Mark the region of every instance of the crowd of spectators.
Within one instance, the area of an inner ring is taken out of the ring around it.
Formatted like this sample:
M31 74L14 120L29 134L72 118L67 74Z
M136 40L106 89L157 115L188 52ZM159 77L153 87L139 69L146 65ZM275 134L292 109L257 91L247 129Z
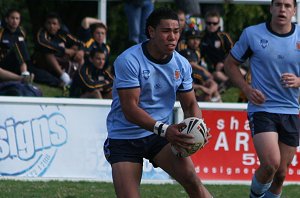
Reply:
M111 89L113 81L113 68L110 64L110 46L106 44L106 38L108 31L108 26L98 19L90 17L86 17L81 21L81 25L79 29L75 34L70 32L68 28L57 13L51 12L47 14L38 32L34 36L34 51L31 55L27 49L26 34L21 25L21 12L16 9L9 9L1 21L0 34L0 81L4 81L35 82L61 88L68 89L70 97L81 98L111 98ZM180 38L177 47L177 51L187 58L191 65L193 70L194 88L198 101L222 102L221 95L230 85L228 78L224 72L223 65L223 61L233 45L233 42L228 33L221 31L221 23L222 19L218 10L208 10L203 17L196 13L187 13L179 8L177 11L180 23ZM129 29L128 36L128 44L132 45L146 40L144 33L145 20L154 8L154 1L150 0L137 0L135 1L125 1L124 5L124 9L127 19ZM245 74L246 70L240 69ZM239 101L244 102L244 98Z
M72 85L71 97L106 98L111 98L110 89L112 81L111 69L109 65L109 61L110 47L105 44L107 30L107 26L98 19L87 17L83 19L80 29L76 36L70 32L57 13L51 12L47 14L42 25L37 33L34 37L35 45L33 54L30 54L27 45L26 34L21 25L21 12L16 9L9 9L1 21L0 34L0 81L3 82L11 81L23 83L30 83L34 82L60 88L69 89ZM74 89L74 85L78 85L78 89Z

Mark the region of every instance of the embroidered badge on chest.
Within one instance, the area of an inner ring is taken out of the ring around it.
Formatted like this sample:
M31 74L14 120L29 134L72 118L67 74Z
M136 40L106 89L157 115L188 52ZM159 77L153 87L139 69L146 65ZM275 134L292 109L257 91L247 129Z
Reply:
M266 48L268 45L268 40L264 39L261 39L260 42L260 44L262 48Z
M299 50L300 50L300 41L297 41L296 44L296 49Z
M215 48L220 48L221 44L221 41L217 40L216 40L214 44Z
M175 70L175 75L174 75L176 80L178 80L180 77L180 71L179 70Z
M144 79L148 79L150 76L150 71L148 70L143 70L142 75Z

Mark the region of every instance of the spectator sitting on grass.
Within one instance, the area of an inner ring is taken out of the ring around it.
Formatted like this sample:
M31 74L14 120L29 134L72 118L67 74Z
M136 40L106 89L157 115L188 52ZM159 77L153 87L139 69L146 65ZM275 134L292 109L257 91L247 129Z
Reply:
M106 52L100 49L93 49L89 55L89 60L85 62L85 64L75 73L74 78L70 90L70 97L81 98L98 98L111 99L112 97L111 93L112 89L113 78L109 71L105 70L104 66L106 58Z
M67 85L71 84L72 79L72 75L75 70L84 63L84 58L83 43L70 34L64 31L61 27L61 20L59 16L55 13L49 13L46 17L43 27L38 31L37 38L37 47L35 55L36 61L38 66L48 71L54 75L58 77Z
M109 64L110 46L105 43L107 32L107 26L99 20L95 18L87 17L82 20L81 26L79 32L79 39L83 41L85 44L85 59L88 59L90 51L94 49L101 49L106 55L106 59L104 64L104 68L107 69L109 68Z
M184 56L190 63L193 69L192 73L193 81L193 89L194 87L196 97L198 101L221 102L222 102L220 94L218 90L218 85L213 79L213 77L209 71L203 66L202 65L201 58L199 50L200 38L200 31L196 30L188 30L186 33L187 45L187 49L180 51L180 54Z

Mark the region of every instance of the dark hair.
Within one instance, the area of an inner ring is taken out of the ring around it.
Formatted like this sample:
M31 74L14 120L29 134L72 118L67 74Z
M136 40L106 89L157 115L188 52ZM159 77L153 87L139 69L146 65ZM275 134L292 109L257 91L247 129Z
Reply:
M60 15L55 12L51 12L47 14L44 21L45 22L50 19L57 19L60 25L62 24L62 21L60 16L58 16Z
M154 28L156 28L160 22L161 20L166 19L177 20L179 24L179 21L177 13L172 10L172 9L164 7L159 7L161 8L156 9L151 13L147 19L146 23L146 27L145 32L147 37L150 38L150 36L148 31L148 27L150 26Z
M216 18L220 19L220 13L216 10L210 10L212 11L208 11L205 15L205 20L210 17L218 17Z
M92 49L89 54L90 57L93 58L94 58L95 54L98 53L105 54L106 57L106 53L103 49L99 48L92 48Z
M9 9L8 9L5 15L5 18L8 18L12 13L16 12L20 14L21 16L21 14L20 10L19 10L15 8L11 8Z
M294 7L297 7L297 3L296 0L294 0ZM274 0L272 0L271 2L271 6L274 2Z
M94 23L90 25L90 30L92 34L97 30L95 29L101 28L105 29L107 33L107 29L106 25L105 25L102 23Z

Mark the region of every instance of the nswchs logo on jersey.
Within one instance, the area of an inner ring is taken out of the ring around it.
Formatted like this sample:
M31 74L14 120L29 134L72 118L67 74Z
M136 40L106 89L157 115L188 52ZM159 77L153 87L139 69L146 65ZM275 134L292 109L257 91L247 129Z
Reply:
M177 81L180 77L180 71L179 70L175 70L175 78Z
M268 45L268 40L262 39L260 41L260 45L264 48L266 48Z
M145 79L148 79L150 76L150 71L148 70L143 70L142 75Z
M53 109L46 106L42 106L36 111L32 110L29 116L25 119L23 118L19 118L17 114L12 116L1 119L0 128L0 161L1 167L0 172L0 176L26 176L31 177L42 176L50 166L55 157L58 150L61 147L67 142L68 132L66 126L67 122L65 116L58 111L58 108Z
M300 41L297 41L296 45L296 49L299 50L300 50Z

